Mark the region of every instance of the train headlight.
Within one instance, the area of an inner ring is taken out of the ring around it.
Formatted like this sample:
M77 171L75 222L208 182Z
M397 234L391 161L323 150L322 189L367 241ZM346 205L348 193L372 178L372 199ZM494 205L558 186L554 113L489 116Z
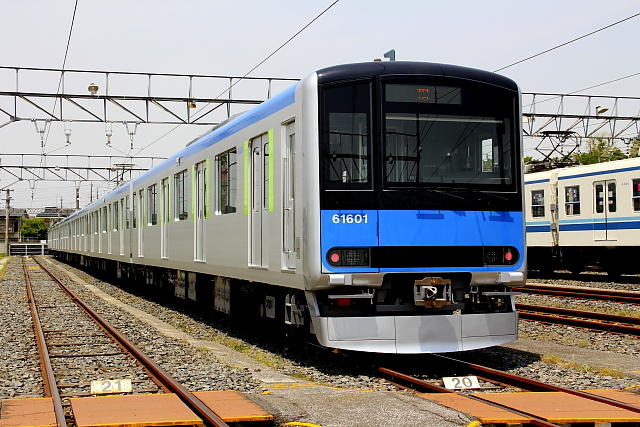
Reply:
M327 260L330 265L337 267L368 267L370 264L370 248L333 248L327 252Z

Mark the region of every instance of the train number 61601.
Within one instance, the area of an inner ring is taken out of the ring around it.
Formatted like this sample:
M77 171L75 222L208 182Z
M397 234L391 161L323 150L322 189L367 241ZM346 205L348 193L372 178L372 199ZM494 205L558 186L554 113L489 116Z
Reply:
M343 223L344 224L362 224L360 223L368 224L368 214L333 214L332 217L332 222L335 224Z

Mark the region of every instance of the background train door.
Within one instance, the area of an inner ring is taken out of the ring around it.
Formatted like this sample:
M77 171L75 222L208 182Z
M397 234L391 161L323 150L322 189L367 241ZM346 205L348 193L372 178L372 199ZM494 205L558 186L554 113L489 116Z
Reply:
M295 153L295 122L291 122L286 125L285 140L285 144L283 152L283 166L282 170L283 176L283 189L282 193L283 217L283 269L294 270L296 267L296 247L295 243L296 239L295 232L295 175L294 173L296 160Z
M617 212L617 197L616 182L612 180L594 181L594 217L595 221L594 230L594 240L599 241L612 240L616 240L615 232L609 227L611 218Z
M250 201L251 205L250 214L250 256L249 263L251 266L266 267L266 249L268 246L266 243L266 214L268 207L269 151L268 134L264 134L251 140L250 146L251 154L251 197Z

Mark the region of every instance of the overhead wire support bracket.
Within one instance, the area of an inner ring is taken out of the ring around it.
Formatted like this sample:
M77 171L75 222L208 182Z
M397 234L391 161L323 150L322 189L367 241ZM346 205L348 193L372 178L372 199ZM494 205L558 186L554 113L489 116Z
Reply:
M213 126L230 117L233 109L248 109L264 101L262 97L266 92L268 100L273 90L281 90L300 79L292 78L260 77L162 73L150 73L94 70L62 69L0 66L0 70L12 70L16 80L3 85L10 90L0 91L0 127L22 120L36 120L86 122L129 122L167 124L193 124ZM37 78L47 78L51 74L62 81L63 91L46 92L36 89ZM211 97L211 87L231 88L224 97ZM205 107L209 105L215 106L204 114L194 114L195 105ZM52 98L61 107L55 112L51 112L49 104ZM217 109L225 105L226 115ZM84 92L72 88L87 88ZM182 94L173 88L181 88ZM261 85L264 89L257 88L256 84ZM256 92L262 96L255 97ZM3 115L8 119L3 121Z

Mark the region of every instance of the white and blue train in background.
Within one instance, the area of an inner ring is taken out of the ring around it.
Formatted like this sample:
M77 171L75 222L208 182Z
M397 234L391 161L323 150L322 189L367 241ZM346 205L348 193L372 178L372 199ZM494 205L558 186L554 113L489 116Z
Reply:
M616 277L623 273L636 273L640 270L637 264L640 254L640 157L621 160L525 174L526 223L529 266L533 269L549 272L558 269L565 269L577 273L594 266L608 272L611 276Z
M213 130L149 171L55 225L49 232L49 246L57 258L114 274L118 278L198 302L216 311L277 324L315 337L322 346L380 353L419 353L469 350L514 341L517 337L517 318L511 288L524 284L526 272L522 182L520 92L514 81L493 73L450 65L410 62L375 62L335 66L314 72L288 90Z

